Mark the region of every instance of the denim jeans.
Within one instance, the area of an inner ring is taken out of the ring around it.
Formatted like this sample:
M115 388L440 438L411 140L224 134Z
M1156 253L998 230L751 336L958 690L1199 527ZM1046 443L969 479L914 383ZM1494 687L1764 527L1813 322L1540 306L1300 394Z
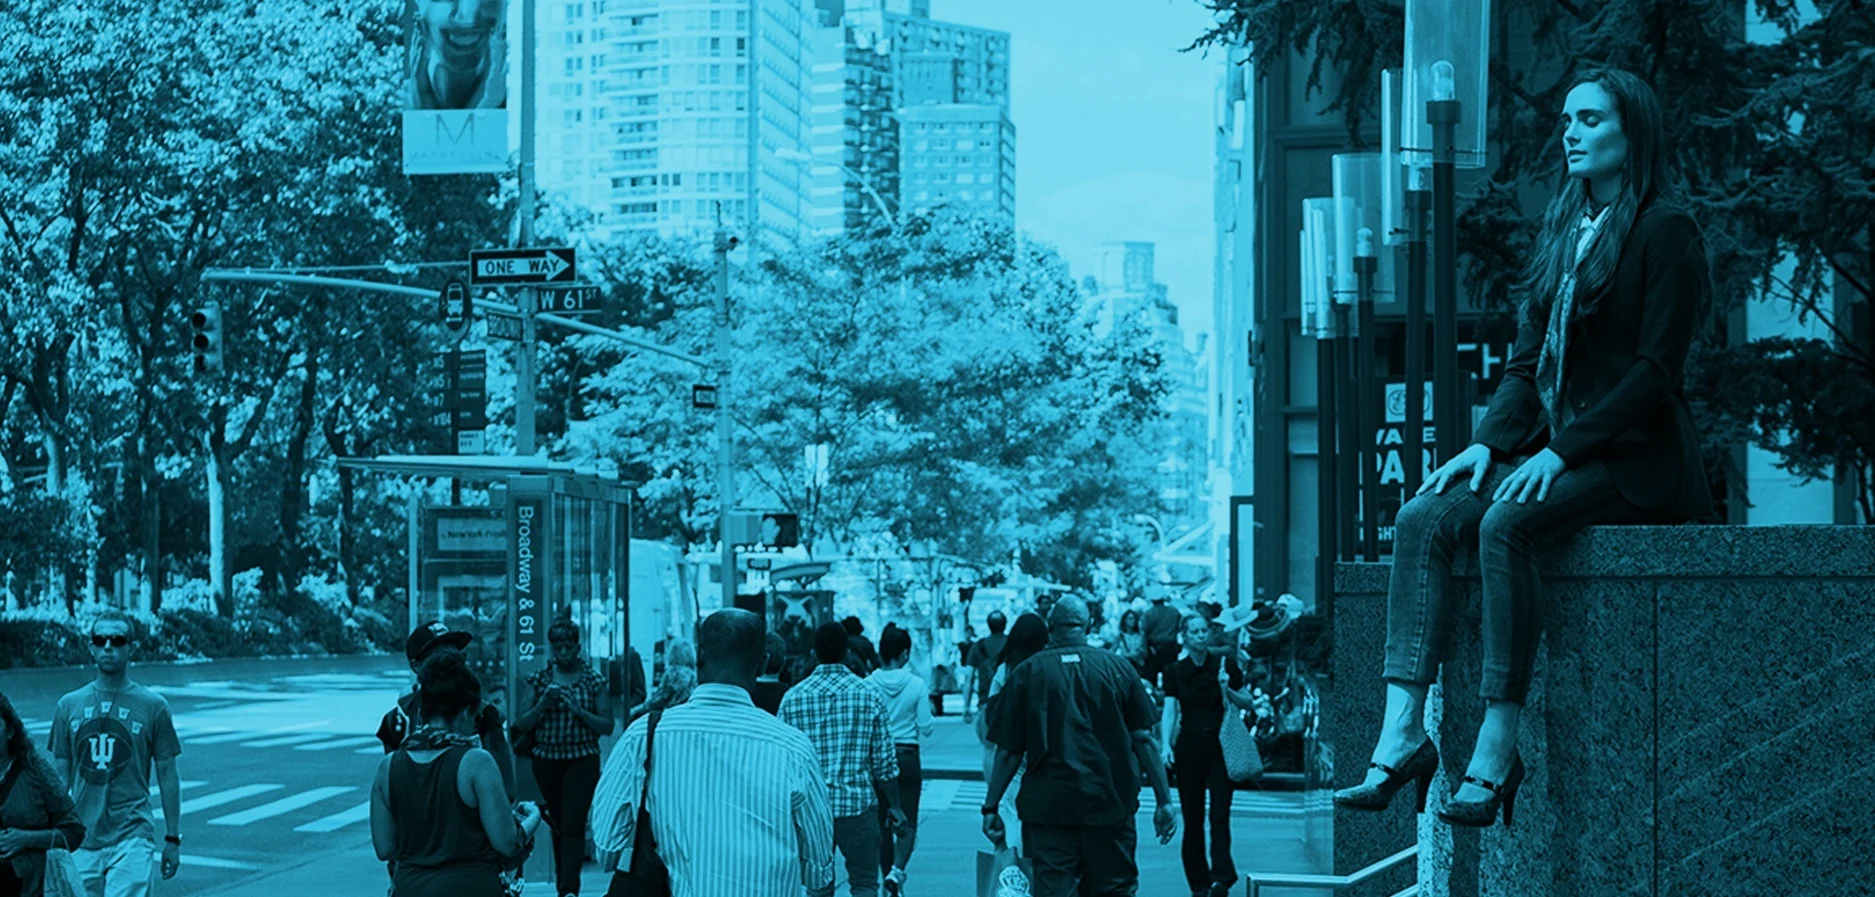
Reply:
M1473 494L1468 480L1454 480L1442 494L1426 493L1410 499L1397 515L1390 583L1384 678L1395 683L1427 685L1433 682L1449 639L1455 590L1450 570L1462 544L1477 543L1481 583L1483 672L1480 691L1483 699L1525 703L1544 616L1544 600L1536 559L1540 548L1554 545L1592 525L1663 523L1669 521L1622 498L1606 468L1594 460L1562 472L1553 482L1545 500L1491 502L1495 490L1525 459L1494 463L1479 490Z

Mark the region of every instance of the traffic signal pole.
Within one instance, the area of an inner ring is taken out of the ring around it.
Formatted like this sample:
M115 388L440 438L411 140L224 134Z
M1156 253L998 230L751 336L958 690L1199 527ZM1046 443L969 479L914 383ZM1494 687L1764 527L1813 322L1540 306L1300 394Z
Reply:
M518 248L531 247L534 241L534 206L536 106L535 100L536 32L535 22L536 0L522 0L521 65L519 191L517 212L519 227ZM518 350L516 397L516 454L530 457L536 450L536 426L535 403L537 388L536 353L537 324L535 319L538 293L532 285L521 288L519 299L522 332Z
M716 436L718 443L719 532L723 596L722 608L734 607L737 592L735 556L730 533L731 512L734 506L733 443L729 408L730 404L729 389L731 349L729 300L728 254L733 245L730 236L719 224L713 243L715 269L716 381Z

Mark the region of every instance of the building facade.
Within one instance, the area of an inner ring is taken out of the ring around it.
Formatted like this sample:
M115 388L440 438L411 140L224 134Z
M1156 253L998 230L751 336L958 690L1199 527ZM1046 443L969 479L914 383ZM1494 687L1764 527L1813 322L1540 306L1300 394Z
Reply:
M1168 419L1157 453L1155 492L1164 536L1182 558L1191 544L1202 539L1209 549L1208 432L1209 382L1208 337L1200 333L1195 349L1189 345L1175 304L1170 301L1166 285L1155 281L1155 246L1151 242L1108 242L1100 247L1096 274L1088 275L1085 285L1097 337L1104 338L1124 322L1140 326L1159 355L1171 387L1164 401ZM1196 570L1180 570L1179 580L1191 583L1208 577L1212 567L1207 554L1203 564L1179 563L1183 567L1203 568L1204 576L1191 576Z
M1209 515L1213 536L1211 547L1226 604L1254 600L1254 426L1257 404L1250 362L1255 298L1255 192L1256 186L1252 134L1255 116L1252 68L1244 63L1249 53L1234 47L1222 62L1214 112L1214 258L1213 317L1215 336L1206 360L1210 367L1209 447Z
M807 221L808 180L800 165L781 156L808 148L812 10L803 0L580 0L541 4L537 57L537 175L540 188L590 212L602 237L632 233L693 234L715 228L719 220L738 229L798 235Z

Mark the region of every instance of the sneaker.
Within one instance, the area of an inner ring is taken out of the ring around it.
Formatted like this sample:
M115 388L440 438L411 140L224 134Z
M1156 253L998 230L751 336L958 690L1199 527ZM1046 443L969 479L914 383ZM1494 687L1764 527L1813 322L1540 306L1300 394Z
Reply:
M888 872L883 881L883 890L887 897L901 897L905 878L904 869L894 868Z

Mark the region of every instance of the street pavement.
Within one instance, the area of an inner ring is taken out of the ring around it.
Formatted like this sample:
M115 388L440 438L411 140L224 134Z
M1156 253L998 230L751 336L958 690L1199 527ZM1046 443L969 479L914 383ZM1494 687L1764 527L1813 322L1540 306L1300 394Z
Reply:
M386 883L385 867L373 857L367 823L369 784L383 753L372 734L382 713L409 684L410 674L400 657L356 657L133 666L132 676L168 698L185 748L181 757L183 869L157 893L265 897L305 894L381 895ZM974 894L976 854L987 847L977 811L985 797L980 750L971 727L953 713L938 718L938 733L926 746L927 780L920 817L921 833L906 894L969 897ZM1298 792L1244 791L1233 802L1234 855L1241 871L1310 871L1304 841L1304 796ZM7 671L1 687L12 697L36 743L43 745L58 695L89 680L89 669ZM1140 897L1186 897L1176 839L1164 846L1151 837L1152 796L1147 793L1139 820ZM589 864L582 893L604 894L605 876ZM531 878L547 876L544 843L530 864ZM552 894L543 880L530 885L529 894Z

